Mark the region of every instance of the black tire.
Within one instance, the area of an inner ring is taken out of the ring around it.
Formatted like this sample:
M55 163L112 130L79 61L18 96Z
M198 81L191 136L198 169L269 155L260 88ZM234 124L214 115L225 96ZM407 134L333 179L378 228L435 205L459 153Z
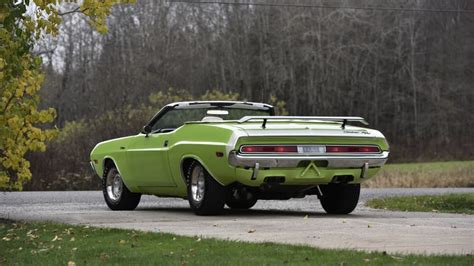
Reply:
M258 199L244 200L235 200L234 199L226 201L226 204L229 208L234 209L249 209L253 207L256 204L257 200Z
M359 199L360 191L360 184L329 184L327 185L321 185L320 187L322 194L320 201L323 208L328 214L348 214L352 212L356 207Z
M224 207L226 195L225 188L216 181L212 177L201 164L195 161L190 164L186 174L188 194L188 199L191 209L198 215L216 215L221 213ZM194 186L194 192L192 191Z
M243 193L234 195L236 192L233 193L229 193L227 198L226 203L227 206L232 209L249 209L253 207L256 203L258 199L251 194L249 193Z
M102 180L102 189L105 201L108 207L113 210L134 210L138 205L140 201L141 197L141 193L136 193L130 192L124 183L116 167L113 166L108 169L106 176ZM119 183L113 183L116 184L121 183L121 189L114 194L112 186L110 183L111 181Z

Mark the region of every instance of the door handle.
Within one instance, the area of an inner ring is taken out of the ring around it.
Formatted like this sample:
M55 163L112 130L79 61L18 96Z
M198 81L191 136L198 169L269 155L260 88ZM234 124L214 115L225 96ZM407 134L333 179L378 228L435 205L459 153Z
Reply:
M168 140L165 140L164 143L164 145L162 146L167 147L168 145Z

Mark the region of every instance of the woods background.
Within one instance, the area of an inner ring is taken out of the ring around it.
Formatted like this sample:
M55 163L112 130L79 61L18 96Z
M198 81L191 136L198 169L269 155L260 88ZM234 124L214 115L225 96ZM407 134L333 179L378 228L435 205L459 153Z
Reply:
M62 129L59 137L50 144L46 152L29 154L33 178L25 189L89 189L98 187L98 181L88 170L88 154L97 142L114 137L138 133L147 120L168 101L187 99L236 99L276 103L291 115L348 115L365 117L372 127L383 131L391 145L391 162L474 159L474 13L462 12L474 9L474 2L470 0L326 1L268 1L251 2L278 4L283 6L177 3L162 1L139 1L133 5L115 6L109 20L109 32L105 36L94 32L80 13L65 16L58 37L44 41L35 48L35 53L43 57L46 76L41 94L43 106L56 108L58 115L55 125ZM308 7L311 5L350 7L377 6L387 8L383 10ZM429 12L433 9L456 10L460 12ZM401 11L397 9L414 9L426 11Z

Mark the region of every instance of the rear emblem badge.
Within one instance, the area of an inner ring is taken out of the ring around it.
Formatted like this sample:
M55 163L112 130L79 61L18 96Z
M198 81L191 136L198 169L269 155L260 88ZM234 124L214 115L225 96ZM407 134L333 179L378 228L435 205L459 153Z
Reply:
M303 171L300 176L301 177L302 177L312 168L316 172L317 176L320 176L321 174L318 168L314 162L315 161L311 161L308 165Z

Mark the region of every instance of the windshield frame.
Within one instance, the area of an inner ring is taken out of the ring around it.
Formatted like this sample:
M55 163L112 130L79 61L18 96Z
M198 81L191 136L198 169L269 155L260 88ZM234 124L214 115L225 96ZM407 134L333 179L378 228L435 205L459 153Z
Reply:
M165 115L169 112L176 109L207 109L209 110L217 108L222 109L236 109L253 111L258 111L267 112L271 116L275 116L275 111L273 106L268 104L260 103L247 102L231 101L200 101L196 102L180 102L169 104L164 107L156 114L153 117L147 124L145 127L152 127ZM151 134L158 133L162 129L159 129L149 133ZM233 120L222 120L224 122L235 121ZM183 125L189 122L194 122L192 121L185 121ZM143 129L140 133L146 134Z

